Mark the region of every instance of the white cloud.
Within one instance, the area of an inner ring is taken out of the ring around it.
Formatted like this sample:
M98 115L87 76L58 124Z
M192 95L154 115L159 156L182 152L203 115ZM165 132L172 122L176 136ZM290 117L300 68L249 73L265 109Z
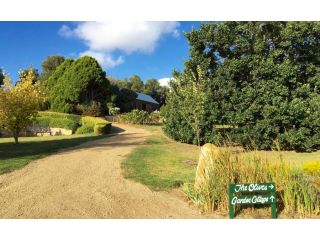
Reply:
M115 60L111 57L114 51L119 51L128 54L135 52L149 53L153 52L162 36L166 35L170 35L174 37L179 37L179 32L178 28L180 24L177 22L81 22L73 29L65 25L60 28L59 33L61 36L68 37L73 37L81 40L89 47L85 54L92 54L91 56L98 57L102 60L101 64L105 63L107 66L112 67L122 63L124 60L122 56Z
M125 61L124 60L122 56L117 57L119 58L114 59L110 53L98 52L89 50L79 54L81 55L79 56L84 56L86 55L94 57L101 65L102 66L106 68L111 68L121 64Z
M168 84L170 83L168 82L174 78L162 78L158 80L161 86L170 86Z

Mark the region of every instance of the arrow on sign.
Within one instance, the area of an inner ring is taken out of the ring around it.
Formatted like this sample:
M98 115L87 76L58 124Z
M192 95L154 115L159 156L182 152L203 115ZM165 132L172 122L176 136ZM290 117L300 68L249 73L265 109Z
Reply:
M271 184L270 186L269 184L269 188L272 189L275 187Z
M273 196L270 197L270 198L272 202L274 201L275 197Z

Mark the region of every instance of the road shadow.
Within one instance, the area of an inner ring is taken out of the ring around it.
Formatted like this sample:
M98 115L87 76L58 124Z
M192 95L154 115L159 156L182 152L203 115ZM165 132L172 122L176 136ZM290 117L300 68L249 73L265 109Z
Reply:
M125 129L121 128L117 126L112 125L111 129L111 133L113 134L117 134L123 132L125 132Z

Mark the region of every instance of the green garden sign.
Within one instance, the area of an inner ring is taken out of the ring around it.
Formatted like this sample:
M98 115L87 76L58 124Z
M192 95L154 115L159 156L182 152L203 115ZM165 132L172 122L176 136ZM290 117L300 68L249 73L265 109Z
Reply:
M262 205L267 204L271 204L271 212L272 218L276 218L276 191L275 184L272 182L268 183L249 183L229 184L229 217L234 218L235 209L236 205L251 205L260 204Z

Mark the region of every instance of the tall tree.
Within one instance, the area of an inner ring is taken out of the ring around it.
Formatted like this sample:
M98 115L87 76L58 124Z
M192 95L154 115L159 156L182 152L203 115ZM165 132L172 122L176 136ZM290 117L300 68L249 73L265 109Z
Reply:
M63 63L65 59L63 56L57 55L51 55L53 56L48 56L46 60L42 62L42 71L40 76L40 80L42 81L46 81L53 73L57 68L59 66Z
M105 105L110 88L110 84L106 77L104 72L96 59L88 56L84 56L74 61L69 60L60 65L48 80L48 84L52 84L54 78L58 78L56 82L50 90L51 108L56 111L67 112L73 112L76 105L79 104L89 105L95 102L99 103L102 106L106 106Z
M144 86L145 87L144 91L145 93L154 97L155 97L160 87L160 86L159 82L155 79L152 78L152 79L147 80Z
M142 80L141 79L138 75L133 75L133 76L129 78L130 84L131 82L131 87L130 89L136 92L142 92L143 90L144 85Z
M203 74L200 66L197 67L197 76L192 71L186 72L183 74L175 74L175 82L178 93L177 95L179 103L179 110L182 116L193 130L197 141L197 145L200 146L201 141L200 136L202 131L202 127L203 119L205 111L206 104L208 97L206 86L208 81Z
M153 78L148 80L147 80L144 86L144 93L145 93L153 97L155 100L159 102L160 106L162 106L165 102L166 96L168 92L168 87L162 86L159 83L159 81Z
M283 149L293 149L301 151L313 150L319 146L320 138L319 98L320 88L320 22L225 22L223 23L210 23L202 24L199 30L194 30L186 34L190 48L190 58L185 64L185 71L191 71L197 76L197 66L201 66L203 73L211 80L208 84L211 94L211 98L204 116L211 125L218 124L227 124L235 127L230 130L230 135L234 141L239 142L245 146L249 146L253 143L255 147L262 149L270 149L274 141L278 139ZM215 139L217 135L214 129L207 132L212 136L208 138L203 134L202 139ZM177 125L178 129L184 125Z

